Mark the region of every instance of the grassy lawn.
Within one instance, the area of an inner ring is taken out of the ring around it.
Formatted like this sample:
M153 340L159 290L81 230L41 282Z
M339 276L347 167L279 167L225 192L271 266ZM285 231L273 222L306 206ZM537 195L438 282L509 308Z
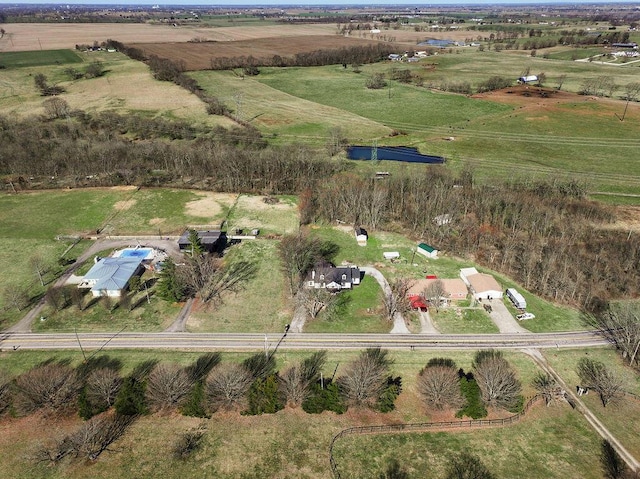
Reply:
M235 196L233 195L170 189L135 189L130 192L130 196L116 204L111 216L105 220L104 231L114 235L131 234L181 234L187 225L206 225L219 226L225 218Z
M228 231L233 233L236 228L244 229L244 234L250 234L252 229L259 228L261 236L271 234L278 235L295 234L298 230L299 220L297 206L297 198L293 196L277 196L278 203L269 204L262 200L267 197L243 194L238 196L226 219Z
M6 68L36 67L45 66L50 66L64 64L82 63L84 61L74 50L59 50L12 52L5 52L0 54L0 64Z
M181 309L182 304L170 303L154 296L154 288L152 287L148 290L149 296L148 300L144 291L135 293L131 301L134 306L132 310L116 305L117 301L113 299L108 301L104 298L93 298L89 292L84 297L85 310L80 311L73 304L60 311L56 311L47 305L41 314L45 320L35 321L32 327L35 332L70 332L75 331L88 332L109 331L116 332L124 329L128 331L162 331L171 324ZM151 277L146 274L142 276L143 281Z
M231 247L226 257L232 260L240 259L253 262L257 265L257 274L239 292L225 295L223 303L209 310L197 308L192 314L188 326L189 331L206 332L267 332L282 331L285 325L290 322L293 314L285 288L285 282L281 272L277 252L277 241L262 239L246 241Z
M305 332L320 333L388 333L393 325L381 316L380 287L375 279L365 275L361 284L348 291L339 292L340 297L345 303L334 319L327 320L321 313L315 320L308 320L304 327Z
M508 288L516 288L523 296L527 303L527 311L536 315L535 319L520 322L520 325L529 330L537 333L563 331L582 330L586 329L581 319L579 310L566 306L554 304L527 291L521 286L515 283L510 279L493 271L487 270L480 268L479 271L488 273L493 275L497 281L501 284L504 290ZM515 316L518 312L509 299L505 296L503 301L509 311Z
M463 450L476 454L496 477L529 477L523 471L535 471L533 477L557 478L572 477L601 478L598 455L593 452L599 449L599 438L582 417L567 405L541 410L544 406L539 405L521 422L508 427L473 431L438 432L421 434L395 434L360 436L349 436L338 441L334 450L341 474L350 478L372 478L381 473L389 460L395 458L405 466L411 477L435 478L442 477L449 456Z
M622 443L634 457L640 457L640 426L637 421L629 420L640 415L640 402L637 398L623 397L603 407L597 394L593 391L581 398L587 406L598 418ZM640 376L624 364L617 353L611 348L602 348L602 349L546 351L544 354L548 361L571 388L580 383L575 371L577 363L581 358L585 357L604 362L622 381L624 390L640 395Z
M474 309L459 309L454 306L446 308L442 308L437 313L433 308L430 312L431 317L437 330L444 334L483 334L498 333L499 329L493 322L487 313L482 308Z

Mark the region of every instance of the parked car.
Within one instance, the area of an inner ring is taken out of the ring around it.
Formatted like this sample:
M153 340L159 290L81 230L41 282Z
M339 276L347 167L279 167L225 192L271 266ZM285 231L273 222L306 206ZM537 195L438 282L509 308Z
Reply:
M519 314L515 317L519 320L525 320L534 319L535 317L536 316L532 313L526 312L525 313Z

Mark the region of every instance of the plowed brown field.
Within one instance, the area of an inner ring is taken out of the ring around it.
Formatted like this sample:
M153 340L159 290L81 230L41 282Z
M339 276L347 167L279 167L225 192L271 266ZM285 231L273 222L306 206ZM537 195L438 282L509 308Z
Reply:
M251 56L260 60L271 59L275 54L284 57L291 57L296 54L325 49L338 49L343 47L379 44L375 41L356 38L348 38L338 35L331 35L313 36L306 35L302 36L259 38L248 40L217 42L180 43L146 43L130 44L129 46L138 48L144 51L146 55L153 55L174 60L181 60L185 62L187 70L198 70L211 69L211 58Z

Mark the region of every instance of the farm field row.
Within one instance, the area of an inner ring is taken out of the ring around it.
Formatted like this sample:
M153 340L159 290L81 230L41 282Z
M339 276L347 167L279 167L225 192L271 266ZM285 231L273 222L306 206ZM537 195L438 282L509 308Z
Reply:
M420 352L391 352L393 374L402 377L403 391L396 402L396 410L386 414L378 414L365 410L351 409L344 414L324 413L313 416L289 407L275 414L243 416L236 412L214 414L210 419L190 418L167 413L144 416L119 440L90 465L68 459L55 466L29 459L37 446L77 427L81 419L70 417L63 420L38 416L23 418L4 418L0 423L0 454L6 458L4 465L11 477L83 478L144 477L161 475L170 479L198 472L201 477L258 478L266 474L311 479L327 477L329 469L327 454L331 438L342 429L353 426L455 420L450 412L436 413L425 409L415 391L416 374L434 355ZM594 479L601 477L599 462L600 439L578 412L561 402L547 408L540 402L519 423L502 428L343 437L335 444L335 458L343 476L363 478L377 477L390 459L397 458L413 477L440 477L449 454L462 450L481 451L483 461L497 477L512 477L523 470L544 471L544 477L557 478L577 475ZM617 427L617 433L626 447L637 454L639 446L637 424L621 419L633 410L633 404L617 403L604 408L596 403L589 403L594 411L609 428ZM1 367L16 375L43 360L70 359L75 366L82 360L79 352L23 352L0 352ZM123 361L123 374L130 372L135 365L146 359L188 365L199 353L167 352L114 351L109 354ZM206 431L202 448L186 461L171 459L171 447L181 433L200 427ZM538 370L531 359L520 353L510 352L505 355L515 369L527 395L532 394L531 381ZM571 385L575 363L586 351L554 351L549 359ZM638 392L639 386L628 383L633 375L621 365L614 352L609 350L590 350L589 354L614 366L625 378L625 386ZM338 377L356 352L329 352L324 377L330 377L336 368ZM277 353L277 369L283 370L308 356L307 351ZM441 352L438 356L452 358L459 367L470 369L473 355L469 352ZM223 353L223 362L244 360L249 353Z

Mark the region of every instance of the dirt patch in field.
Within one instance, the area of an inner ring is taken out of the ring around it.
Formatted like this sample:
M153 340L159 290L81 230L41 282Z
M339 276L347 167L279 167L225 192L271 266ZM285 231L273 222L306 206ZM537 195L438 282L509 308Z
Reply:
M128 210L133 207L136 203L136 199L129 199L127 200L119 201L114 204L114 208L119 211L124 211Z
M529 85L518 85L506 88L490 92L472 95L472 98L487 99L498 102L516 106L534 106L551 105L559 103L582 101L592 101L590 97L575 94L550 88L540 87Z
M147 56L153 55L178 61L184 61L188 70L207 70L211 68L211 59L226 57L231 58L252 56L259 60L270 60L275 54L284 57L292 57L296 54L310 52L323 49L331 50L355 46L380 45L380 42L337 35L324 35L318 36L302 35L304 36L286 37L282 36L235 41L219 42L179 43L144 43L132 44L131 46L143 50Z
M251 196L245 195L240 198L241 205L244 209L253 210L294 210L296 206L282 200L275 202L264 201L266 197L262 196Z
M188 202L185 206L186 212L188 215L211 219L218 218L223 211L223 207L228 207L232 205L236 199L236 195L219 193L198 193L199 199Z

